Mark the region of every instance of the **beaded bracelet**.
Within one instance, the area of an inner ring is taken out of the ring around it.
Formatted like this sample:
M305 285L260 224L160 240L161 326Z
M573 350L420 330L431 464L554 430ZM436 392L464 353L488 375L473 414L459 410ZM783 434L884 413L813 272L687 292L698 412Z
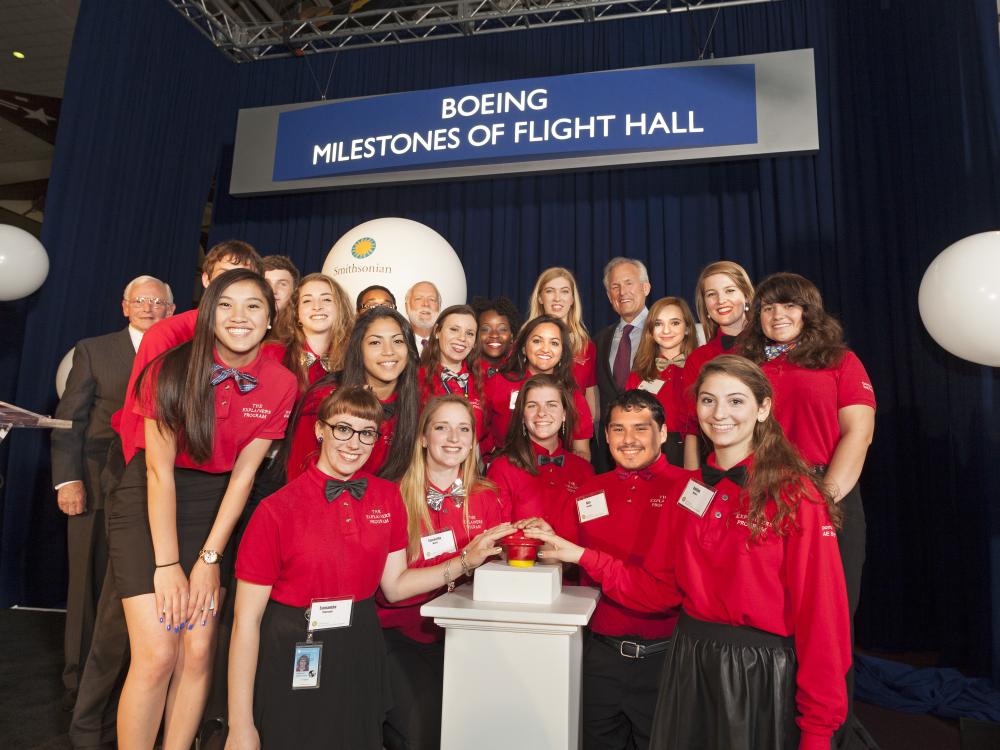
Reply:
M450 593L454 591L456 585L455 581L451 579L450 570L450 561L445 563L445 567L443 571L443 575L444 579L447 589L447 593Z

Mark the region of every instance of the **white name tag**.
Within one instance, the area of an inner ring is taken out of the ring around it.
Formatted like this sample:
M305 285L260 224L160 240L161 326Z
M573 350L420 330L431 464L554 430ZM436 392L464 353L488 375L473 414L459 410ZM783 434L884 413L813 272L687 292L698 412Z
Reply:
M579 521L583 523L609 515L605 493L601 492L597 494L576 500Z
M438 533L422 537L420 541L422 550L423 558L427 561L444 554L457 552L455 535L452 529L447 529Z
M704 515L716 493L716 491L693 480L689 480L677 504L687 509L700 517Z
M652 394L657 394L661 389L665 381L658 379L655 380L644 380L639 384L638 389L646 391Z
M510 410L514 410L516 405L516 401L520 390L516 390L511 393L510 397L509 408Z
M353 599L348 599L313 600L310 610L308 630L311 632L321 630L345 627L350 626L353 603Z

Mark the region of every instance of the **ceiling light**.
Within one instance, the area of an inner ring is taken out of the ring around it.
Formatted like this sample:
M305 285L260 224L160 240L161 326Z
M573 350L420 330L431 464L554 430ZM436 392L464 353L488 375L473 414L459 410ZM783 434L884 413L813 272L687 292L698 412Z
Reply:
M12 54L16 59L22 60L26 57L24 53L20 51L13 51Z

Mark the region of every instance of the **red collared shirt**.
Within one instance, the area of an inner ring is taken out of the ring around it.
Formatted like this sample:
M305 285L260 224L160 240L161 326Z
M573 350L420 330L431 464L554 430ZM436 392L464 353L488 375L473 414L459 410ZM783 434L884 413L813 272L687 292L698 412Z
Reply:
M682 421L682 433L699 435L699 428L695 406L696 395L693 390L703 365L707 362L722 354L737 354L736 349L724 349L722 341L722 330L718 327L715 338L694 350L687 358L681 374L681 397L684 408L684 417Z
M687 423L687 410L684 403L683 390L683 374L686 366L669 365L659 373L659 389L653 394L664 408L665 422L668 432L683 432ZM634 370L629 376L626 385L626 390L639 388L644 382Z
M428 507L431 523L431 530L422 532L425 537L451 528L455 537L455 552L440 555L426 561L421 548L417 557L408 563L409 568L431 567L458 556L463 548L476 536L486 530L510 519L505 513L495 491L486 487L480 487L470 495L461 507L457 507L451 498L444 498L440 511ZM398 628L401 633L413 640L424 643L430 643L443 639L444 631L429 618L423 617L419 611L422 604L443 593L444 586L437 590L394 603L388 602L380 590L375 597L382 628ZM451 572L456 579L461 575L461 567L453 563Z
M351 597L360 600L372 597L380 583L388 555L406 547L407 533L406 514L397 485L359 470L352 478L369 480L365 495L358 501L345 492L333 501L327 501L324 490L328 476L313 465L303 474L261 502L251 518L239 548L235 575L242 581L272 587L270 598L288 606L308 607L313 599Z
M297 394L297 384L293 374L276 362L259 353L254 361L238 370L257 378L257 386L248 393L241 393L232 377L214 386L214 410L215 424L212 454L206 463L199 464L178 446L174 466L199 470L209 473L223 473L231 471L241 451L255 439L278 440L284 436L292 406ZM143 382L142 399L135 407L135 413L142 418L156 419L156 399L157 373L151 370ZM145 432L137 436L136 447L145 449ZM216 362L225 367L217 356ZM209 378L211 374L206 372L204 377Z
M596 364L596 346L592 340L588 340L588 342L584 349L578 357L574 357L572 364L572 370L573 376L579 388L584 391L597 385Z
M471 373L465 391L453 380L449 382L452 391L446 387L441 376L438 365L433 365L429 368L421 368L418 372L421 410L431 398L452 394L465 396L473 408L477 441L482 441L485 435L485 412L483 402L480 398L477 386L476 376ZM470 373L467 363L463 361L461 368L457 374L461 375ZM431 377L428 373L437 372Z
M676 504L685 480L669 500L667 522L659 525L651 550L641 567L623 557L589 548L579 561L585 572L599 582L606 596L646 612L661 611L681 605L688 614L704 621L751 627L794 639L798 663L796 701L800 715L796 720L803 734L800 747L828 748L832 732L845 720L847 704L844 677L851 661L848 601L836 535L825 506L808 479L804 481L809 497L797 503L794 528L782 537L767 530L758 541L750 541L745 501L737 484L723 478L714 489L716 493L702 517ZM772 519L778 506L769 499L765 512ZM700 472L686 472L687 476L700 481ZM742 463L752 465L752 455ZM707 459L715 466L714 454Z
M641 567L650 555L656 556L655 543L658 529L663 523L669 510L668 505L678 492L678 482L686 481L687 473L671 464L661 455L647 469L651 477L643 478L641 474L621 480L618 469L596 476L577 492L576 500L604 492L610 515L583 522L577 521L576 541L582 546L595 549ZM632 609L608 597L601 597L590 623L591 630L611 637L636 636L645 639L667 638L672 634L678 615L677 610L651 612ZM580 582L585 585L599 585L596 581L588 576L585 567ZM573 501L571 513L576 517L576 505Z
M544 518L555 528L557 534L563 535L565 519L575 517L575 506L572 501L582 486L594 476L594 470L591 464L582 458L559 447L551 454L544 448L532 441L531 446L536 459L537 474L532 474L511 464L507 456L503 454L491 463L487 477L496 484L500 500L512 520L534 517ZM538 455L563 457L563 466L548 463L543 466L537 466ZM572 529L565 533L575 533L575 522Z
M798 449L808 464L825 466L830 463L841 436L838 413L841 408L854 405L863 405L876 409L874 392L869 376L857 356L848 350L837 366L821 369L807 369L789 362L784 354L760 365L774 388L774 413L786 436Z

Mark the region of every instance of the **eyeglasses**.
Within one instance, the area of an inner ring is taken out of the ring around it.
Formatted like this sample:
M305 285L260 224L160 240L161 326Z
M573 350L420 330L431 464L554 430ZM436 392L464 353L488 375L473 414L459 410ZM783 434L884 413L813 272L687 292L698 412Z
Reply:
M129 300L129 299L124 300L134 307L142 307L146 305L151 305L154 309L166 307L169 303L156 297L142 296Z
M365 311L374 309L380 307L384 307L393 310L397 309L396 308L395 304L387 301L373 301L362 305L362 310Z
M344 423L331 424L323 420L318 420L329 427L335 439L344 442L349 440L355 435L357 435L361 443L367 445L371 445L377 440L380 435L378 430L370 428L366 428L357 430Z

